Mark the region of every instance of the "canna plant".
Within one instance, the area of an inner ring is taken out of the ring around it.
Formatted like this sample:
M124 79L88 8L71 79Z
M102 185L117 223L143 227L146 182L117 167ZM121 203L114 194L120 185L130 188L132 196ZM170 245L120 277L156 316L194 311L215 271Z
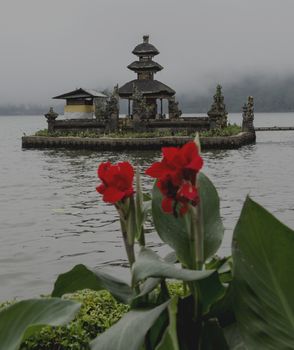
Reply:
M100 270L95 270L83 265L77 265L70 271L59 276L51 296L59 297L66 293L87 288L97 290L106 289L118 300L129 305L131 309L122 319L92 342L91 348L95 350L218 350L294 349L294 232L281 223L263 208L248 197L245 202L241 215L234 231L231 257L220 258L215 255L222 241L224 230L220 214L219 199L217 192L211 181L201 171L203 163L198 142L190 142L180 148L170 147L162 149L163 159L151 165L145 173L155 179L151 198L142 192L139 173L127 161L114 164L107 162L99 165L98 176L102 183L96 189L103 197L103 201L114 204L119 214L122 235L129 263L131 276L129 284ZM155 228L162 241L172 249L166 257L160 256L145 245L144 221L150 211ZM176 297L169 296L168 280L176 280L183 285L184 295ZM139 245L139 252L135 254L134 244ZM134 176L137 184L134 189Z

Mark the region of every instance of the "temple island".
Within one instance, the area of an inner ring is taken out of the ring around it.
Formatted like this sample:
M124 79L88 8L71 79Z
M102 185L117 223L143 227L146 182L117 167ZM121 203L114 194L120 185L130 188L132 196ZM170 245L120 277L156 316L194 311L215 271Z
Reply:
M99 150L114 149L155 149L168 145L182 145L192 138L196 132L202 133L201 142L203 148L238 148L245 144L255 142L255 132L253 124L254 116L254 108L253 97L249 97L243 108L243 118L242 127L236 135L220 136L224 130L228 129L227 113L221 86L217 86L211 107L205 117L184 117L179 107L175 90L162 82L155 79L155 75L164 68L153 59L159 54L158 49L149 42L149 35L144 35L142 43L136 46L132 52L138 58L126 67L137 75L135 79L128 82L121 86L115 86L110 97L96 90L80 88L54 97L52 98L65 100L64 115L61 120L52 108L45 115L48 125L47 135L27 136L22 137L22 147L51 147L86 148ZM120 101L127 101L127 116L120 116Z

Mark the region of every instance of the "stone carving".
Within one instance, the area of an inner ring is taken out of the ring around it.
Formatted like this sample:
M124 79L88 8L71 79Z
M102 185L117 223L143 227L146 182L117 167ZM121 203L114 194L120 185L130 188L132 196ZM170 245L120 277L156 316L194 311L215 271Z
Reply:
M242 118L243 116L242 127L242 131L246 132L250 132L255 133L254 124L254 98L251 96L249 96L247 101L247 105L246 102L243 107L243 111Z
M53 132L54 130L54 122L58 116L59 114L55 112L54 113L53 107L50 107L49 112L44 115L46 117L48 125L48 130L49 132Z
M58 116L59 114L55 112L54 113L53 107L50 107L49 112L45 114L45 116L48 121L51 120L55 120Z
M217 85L216 92L214 96L214 101L210 109L207 114L208 114L210 123L210 128L212 129L219 128L223 128L227 126L227 117L228 113L227 113L225 104L224 103L224 97L222 94L222 89L221 85Z
M118 86L117 84L114 88L112 93L106 105L106 111L104 119L106 123L106 129L110 131L115 131L118 129L119 113L119 103L118 90Z
M146 100L141 91L134 84L133 87L133 93L131 98L133 102L133 112L132 125L134 130L137 131L141 131L145 130L146 124L146 122L149 118L150 114L152 111L152 106L149 107L146 102Z
M142 93L134 84L133 87L132 102L133 100L133 118L144 119L148 119L149 112L149 108L146 102L146 100Z
M170 120L179 119L182 114L182 112L179 108L179 102L175 100L175 98L173 95L168 101L169 118Z

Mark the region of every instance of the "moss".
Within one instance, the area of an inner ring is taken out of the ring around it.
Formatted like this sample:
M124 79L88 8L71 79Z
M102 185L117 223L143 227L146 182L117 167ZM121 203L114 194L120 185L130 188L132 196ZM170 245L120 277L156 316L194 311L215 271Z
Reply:
M119 303L106 291L99 291L83 290L63 297L66 299L79 301L82 305L78 314L74 320L66 326L60 326L56 327L46 326L25 341L21 345L20 350L90 350L89 344L91 340L114 324L129 310L129 306ZM185 294L182 283L178 282L168 282L168 289L171 296L177 295L184 296ZM10 305L17 300L0 304L0 309Z
M115 323L128 311L129 307L123 304L118 303L107 291L95 291L86 290L65 296L64 298L78 301L82 303L79 313L76 317L69 325L56 327L47 326L43 328L33 336L22 343L20 350L26 350L86 350L90 349L89 342L99 334L103 332Z

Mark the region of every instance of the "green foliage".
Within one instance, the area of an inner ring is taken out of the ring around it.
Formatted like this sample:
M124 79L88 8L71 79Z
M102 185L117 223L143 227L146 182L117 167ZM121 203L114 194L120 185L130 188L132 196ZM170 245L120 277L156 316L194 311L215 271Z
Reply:
M176 279L184 281L192 281L204 279L211 275L212 275L213 271L199 271L186 269L182 269L175 267L175 265L167 262L163 260L154 252L150 249L146 248L142 248L138 255L137 259L133 266L133 283L136 284L141 281L149 277L155 277Z
M178 299L173 297L168 307L169 323L169 325L167 326L165 331L160 342L156 348L156 350L180 350L178 342L177 331L177 303Z
M279 349L294 349L294 285L293 281L294 271L294 231L284 225L262 207L247 197L240 218L234 231L233 244L233 275L234 309L240 330L246 345L250 349L270 350Z
M191 219L189 213L182 217L176 217L170 214L163 213L161 205L162 195L155 183L153 188L152 205L152 212L154 224L157 231L162 240L174 249L181 263L186 267L193 268L194 264L194 260L193 243L191 239L190 225ZM221 243L224 231L220 215L219 198L216 190L211 181L201 172L198 177L203 215L204 243L204 254L206 259L213 255L217 250Z
M179 137L184 136L189 136L193 137L196 131L186 129L184 130L173 130L169 129L165 130L159 130L144 132L120 131L108 133L101 133L89 130L77 131L59 131L49 132L48 129L43 129L36 132L34 136L57 137L78 137L99 138L103 137L108 138L147 138L168 137L175 136ZM241 127L235 124L231 125L230 124L225 128L221 129L217 129L205 131L200 131L200 137L221 136L230 136L235 135L241 132Z
M50 299L36 299L26 300L14 303L12 305L2 308L0 312L0 350L18 350L22 341L30 337L35 332L41 329L44 324L48 324L54 326L62 325L70 321L75 316L81 305L72 301L55 298Z
M37 131L34 135L34 136L57 137L87 137L94 138L101 137L101 134L94 131L89 130L79 131L59 131L49 132L48 129L44 129Z
M126 303L133 297L133 292L130 286L129 286L124 282L99 270L95 271L88 268L85 265L79 264L69 271L63 274L59 275L57 280L56 280L52 294L52 297L60 297L67 293L72 293L84 289L90 289L98 291L101 290L108 290L119 300Z
M220 137L231 136L236 135L242 131L241 127L235 124L228 124L228 126L224 128L221 129L219 128L211 130L205 131L200 132L200 136L203 137Z
M136 350L140 349L144 341L146 335L148 331L162 313L169 305L170 301L169 301L153 308L141 309L135 309L128 312L123 318L107 331L92 342L92 350L106 350L110 349L121 350Z
M90 350L89 341L110 327L115 323L128 311L129 307L116 301L107 291L96 291L84 290L73 294L66 295L63 299L79 301L82 305L80 311L72 322L67 326L54 327L46 326L22 343L21 350L50 350L54 349L63 350Z

